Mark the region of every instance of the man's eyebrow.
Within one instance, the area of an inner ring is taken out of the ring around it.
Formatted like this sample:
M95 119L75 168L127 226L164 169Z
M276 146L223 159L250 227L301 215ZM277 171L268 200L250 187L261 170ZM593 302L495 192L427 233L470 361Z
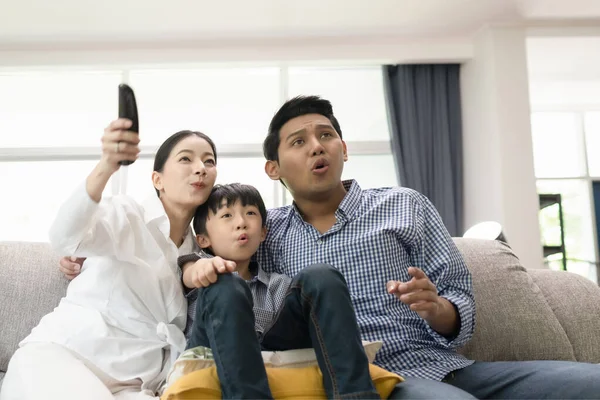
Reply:
M291 133L286 137L285 141L289 141L292 138L299 135L304 134L307 132L306 128L303 128L299 130ZM320 124L316 124L315 127L317 129L326 129L335 130L333 126L331 124L321 123Z
M306 133L306 129L304 128L301 129L291 133L287 136L285 141L287 142L288 141L292 138L296 136L298 136Z

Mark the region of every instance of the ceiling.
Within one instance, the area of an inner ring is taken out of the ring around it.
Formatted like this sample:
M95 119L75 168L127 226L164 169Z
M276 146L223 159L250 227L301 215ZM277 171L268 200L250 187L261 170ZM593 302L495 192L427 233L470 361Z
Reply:
M277 0L133 0L0 0L0 46L12 48L39 43L89 43L96 42L152 44L158 42L234 40L253 38L296 38L390 36L417 37L458 36L470 35L485 24L543 23L561 21L586 21L596 23L600 20L600 0L305 0L299 1Z

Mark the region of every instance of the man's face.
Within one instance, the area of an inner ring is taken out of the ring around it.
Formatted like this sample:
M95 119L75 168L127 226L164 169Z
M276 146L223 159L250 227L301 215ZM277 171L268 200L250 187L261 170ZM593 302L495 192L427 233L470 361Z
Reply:
M340 184L344 161L348 159L346 145L334 128L328 118L319 114L307 114L289 120L280 130L280 144L278 150L279 161L267 161L265 168L268 175L274 180L281 179L295 198L298 196L309 199L322 197L336 188Z
M210 209L206 223L206 228L207 234L197 236L198 245L203 248L211 247L214 254L226 259L238 262L250 260L252 256L257 250L260 244L266 238L266 229L262 225L262 219L258 207L251 205L243 206L241 202L237 201L228 207L225 199L219 210L215 214Z

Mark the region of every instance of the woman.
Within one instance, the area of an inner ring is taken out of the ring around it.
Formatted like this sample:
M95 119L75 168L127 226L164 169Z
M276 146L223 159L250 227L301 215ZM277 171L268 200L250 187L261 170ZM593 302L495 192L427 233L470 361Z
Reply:
M40 323L20 345L9 365L0 396L1 400L18 399L72 399L153 398L177 354L185 348L186 304L176 262L178 255L193 252L194 241L189 226L196 208L208 198L216 178L216 149L210 138L199 132L184 131L174 134L163 143L156 154L152 181L158 195L141 204L126 196L116 196L101 201L102 193L110 177L119 169L120 161L138 159L138 134L126 130L132 125L129 120L120 119L113 122L106 128L102 141L102 158L87 179L62 206L51 228L50 239L57 252L87 258L79 277L70 284L66 295L55 310L43 318Z

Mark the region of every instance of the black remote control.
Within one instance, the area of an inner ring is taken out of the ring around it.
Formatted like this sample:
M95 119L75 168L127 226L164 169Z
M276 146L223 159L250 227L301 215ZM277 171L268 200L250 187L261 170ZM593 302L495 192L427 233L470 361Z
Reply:
M128 119L132 121L132 126L128 129L139 134L139 124L137 106L134 93L132 88L126 84L119 84L119 118L124 118ZM130 165L135 161L124 160L119 162L120 165Z

